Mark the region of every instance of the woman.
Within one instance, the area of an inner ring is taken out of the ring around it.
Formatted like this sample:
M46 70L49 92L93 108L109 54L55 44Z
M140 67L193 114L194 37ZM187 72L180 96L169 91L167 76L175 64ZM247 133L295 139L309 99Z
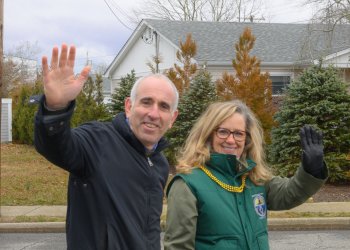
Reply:
M304 154L303 163L294 177L290 178L273 177L266 164L263 149L263 132L258 121L250 109L239 100L225 102L221 102L210 105L193 127L181 152L177 168L178 173L169 184L167 191L168 199L167 222L164 240L165 249L197 249L201 250L210 249L269 249L267 226L267 210L278 210L289 209L301 204L314 194L322 186L327 176L327 170L323 162L323 149L321 135L308 126L302 129L301 136Z

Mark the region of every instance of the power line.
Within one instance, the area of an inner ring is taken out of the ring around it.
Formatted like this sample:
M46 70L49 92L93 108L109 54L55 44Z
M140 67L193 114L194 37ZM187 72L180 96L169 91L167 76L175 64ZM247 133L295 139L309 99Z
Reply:
M106 0L104 0L104 1L110 10L120 23L126 28L130 30L134 30L132 29L125 24L115 13L110 6Z
M123 8L117 4L114 0L110 0L111 3L113 4L114 8L118 10L120 14L124 16L127 19L132 22L133 22L133 18L129 16L127 12L125 12Z

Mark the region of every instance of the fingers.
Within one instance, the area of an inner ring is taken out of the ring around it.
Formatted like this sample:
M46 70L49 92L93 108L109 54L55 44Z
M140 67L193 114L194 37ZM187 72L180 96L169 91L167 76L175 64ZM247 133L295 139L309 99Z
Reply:
M47 58L48 57L44 56L42 58L42 64L43 76L45 77L48 73L49 72L49 68Z
M311 139L313 144L322 144L322 133L317 131L315 131L317 130L309 126L310 136L311 134Z
M67 60L68 48L66 44L62 44L61 48L61 52L59 62L59 66L60 68L66 66L67 62Z
M317 131L312 127L308 125L305 125L300 131L300 135L303 148L305 148L305 146L313 144L322 144L322 133Z
M304 149L308 146L308 142L307 142L305 130L305 126L301 128L300 131L300 137L303 150Z
M55 46L52 51L51 64L50 62L51 68L52 70L56 69L58 65L58 51L59 51L57 47Z
M79 75L77 79L80 83L84 83L88 78L91 68L90 66L85 66Z
M300 133L302 145L304 149L308 146L313 143L313 139L312 130L310 126L308 125L306 125L301 128L301 133Z
M61 53L59 57L59 50L57 46L54 47L52 51L51 64L51 70L54 70L58 68L58 67L62 68L63 67L68 66L72 68L74 67L76 50L74 45L71 46L68 53L68 47L66 44L62 44L61 49Z
M75 60L76 50L74 45L71 45L69 52L67 65L70 67L74 68Z
M311 144L315 144L315 134L313 128L308 125L305 126L306 137L308 141L309 146Z
M311 128L312 132L313 143L314 142L316 144L322 144L322 133L315 130L316 129Z

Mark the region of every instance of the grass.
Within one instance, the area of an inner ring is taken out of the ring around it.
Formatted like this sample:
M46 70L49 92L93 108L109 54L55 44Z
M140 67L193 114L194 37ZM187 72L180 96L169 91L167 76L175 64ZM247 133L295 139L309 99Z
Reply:
M4 206L19 205L66 205L67 185L68 173L50 163L44 158L36 152L33 146L14 144L1 144L1 200L0 204ZM269 218L328 217L350 217L350 213L313 213L287 212L281 213L268 212ZM17 217L1 217L0 222L60 222L65 221L65 217L31 216L19 216ZM161 216L162 224L166 219L166 211Z
M65 205L66 203L68 173L50 163L43 157L36 152L33 146L14 144L1 144L1 205Z

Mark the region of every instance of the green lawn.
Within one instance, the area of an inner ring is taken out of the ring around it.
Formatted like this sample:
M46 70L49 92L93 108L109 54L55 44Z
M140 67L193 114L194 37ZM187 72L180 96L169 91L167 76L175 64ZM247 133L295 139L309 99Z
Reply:
M14 144L1 144L1 205L66 205L66 200L68 173L50 163L36 152L33 146ZM350 217L350 213L304 213L286 212L281 214L269 212L269 218L275 218L282 217L286 218L305 217ZM65 218L40 216L32 217L21 216L14 218L0 218L0 222L47 221L64 221ZM164 224L166 217L166 211L164 211L161 218Z
M66 205L66 200L68 173L50 163L44 158L36 152L33 146L14 144L1 144L1 205Z

